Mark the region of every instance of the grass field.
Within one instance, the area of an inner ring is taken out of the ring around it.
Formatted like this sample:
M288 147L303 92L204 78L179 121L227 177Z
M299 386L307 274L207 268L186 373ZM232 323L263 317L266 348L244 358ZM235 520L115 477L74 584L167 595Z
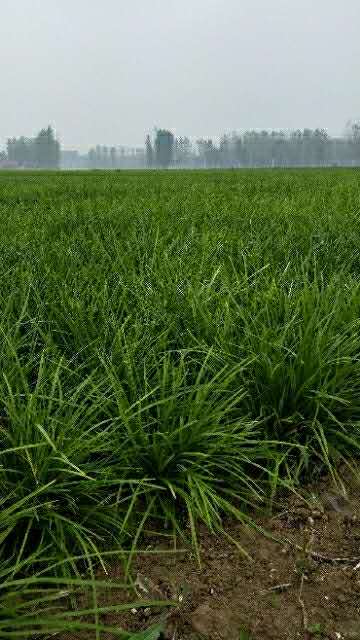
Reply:
M196 550L196 525L201 519L211 530L220 529L224 513L246 521L255 505L268 506L281 486L296 487L325 471L339 484L339 465L354 464L360 449L360 171L356 170L248 171L174 172L0 173L0 507L0 575L8 586L4 598L15 589L12 585L44 562L44 555L52 558L51 576L60 583L82 573L82 565L70 559L77 554L90 569L106 550L126 548L129 562L143 531L153 527L181 533L189 526ZM0 637L7 637L10 622L0 614Z

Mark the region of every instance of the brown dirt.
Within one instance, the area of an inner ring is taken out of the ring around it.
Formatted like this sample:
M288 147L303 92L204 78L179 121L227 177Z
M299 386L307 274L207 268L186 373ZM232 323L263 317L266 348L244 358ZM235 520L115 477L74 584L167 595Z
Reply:
M273 517L257 518L257 524L265 528L271 536L282 539L282 544L253 531L247 531L238 523L226 523L226 533L239 543L253 557L250 562L225 536L209 534L204 528L199 533L202 566L200 567L190 550L176 555L140 556L134 561L134 572L137 577L139 595L146 598L171 598L178 601L178 606L166 612L137 610L124 616L106 615L104 621L133 631L145 629L150 624L165 620L164 640L288 640L318 638L333 640L360 640L360 566L355 570L360 561L360 486L352 486L348 499L344 499L324 482L312 490L316 497L311 505L293 496L282 503ZM110 576L119 579L122 574L122 568L113 565ZM112 604L107 595L104 604ZM160 548L164 550L167 544L162 544Z

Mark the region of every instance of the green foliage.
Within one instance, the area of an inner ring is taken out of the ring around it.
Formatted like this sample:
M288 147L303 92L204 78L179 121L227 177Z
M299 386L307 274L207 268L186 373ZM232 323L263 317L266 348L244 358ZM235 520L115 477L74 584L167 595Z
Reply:
M172 602L147 600L130 602L128 596L129 585L116 581L70 577L62 578L53 576L53 568L59 563L55 555L47 554L41 546L27 556L23 554L24 548L20 547L16 557L4 555L4 548L0 546L0 638L49 638L62 632L78 635L70 637L79 637L79 632L92 632L91 637L98 640L106 633L125 640L157 640L162 629L160 624L141 634L133 634L121 628L119 624L110 626L106 621L106 614L123 614L135 607L170 606ZM111 592L116 593L116 598L111 600L112 604L105 604L101 599L106 594L111 597Z
M50 550L58 561L51 574L62 581L104 562L105 549L127 548L127 566L148 523L190 535L196 548L196 523L201 520L211 529L221 529L224 513L249 522L249 508L266 502L281 482L293 487L326 469L338 483L338 463L358 456L360 444L360 397L359 176L357 171L192 172L146 172L142 173L0 174L0 509L0 546L7 562L10 557L29 558L35 549ZM70 560L77 553L82 562Z
M164 129L157 129L154 145L155 149L155 163L157 167L164 168L168 168L172 164L174 153L175 142L173 134L169 131Z
M13 137L7 141L7 157L9 161L17 162L19 166L40 168L47 169L55 169L59 167L60 163L60 144L56 138L55 133L50 125L46 129L42 129L35 138L29 138L21 137L17 139Z
M154 152L152 143L149 135L147 135L146 137L145 144L146 167L151 168L154 166Z
M56 140L54 130L50 126L46 129L43 129L39 132L34 141L35 149L35 155L38 167L55 169L59 167L60 161L60 147L59 142Z
M309 625L307 628L307 632L311 634L312 636L316 637L323 636L324 632L325 634L324 625L323 625L319 623L315 623L317 624Z

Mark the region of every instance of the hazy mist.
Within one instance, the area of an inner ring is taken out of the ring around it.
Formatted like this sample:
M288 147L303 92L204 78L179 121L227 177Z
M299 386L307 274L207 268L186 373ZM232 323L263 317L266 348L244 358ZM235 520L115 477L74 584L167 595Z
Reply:
M258 128L281 128L326 127L331 134L342 133L346 120L360 116L360 0L203 0L101 0L0 0L0 67L1 89L0 114L0 145L10 136L30 135L49 123L54 125L65 147L85 149L99 141L105 144L143 145L145 133L157 126L170 128L178 135L199 136L218 136L224 131Z

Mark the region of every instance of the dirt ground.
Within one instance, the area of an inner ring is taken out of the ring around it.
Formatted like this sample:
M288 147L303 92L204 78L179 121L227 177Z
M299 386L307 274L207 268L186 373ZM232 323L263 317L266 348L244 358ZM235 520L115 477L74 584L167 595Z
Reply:
M308 504L293 496L279 504L277 511L271 518L257 518L257 524L265 528L269 535L283 541L277 542L252 530L245 532L240 523L228 522L225 528L227 533L246 549L253 559L248 559L224 536L210 535L204 529L200 531L201 569L190 551L171 556L139 556L135 561L134 572L138 594L141 598L176 599L178 606L167 611L139 609L123 616L106 615L104 621L136 632L160 621L164 621L163 640L287 640L319 638L333 640L360 640L360 485L353 482L346 499L325 481L310 490L313 496ZM120 579L122 574L120 567L112 566L112 578Z

